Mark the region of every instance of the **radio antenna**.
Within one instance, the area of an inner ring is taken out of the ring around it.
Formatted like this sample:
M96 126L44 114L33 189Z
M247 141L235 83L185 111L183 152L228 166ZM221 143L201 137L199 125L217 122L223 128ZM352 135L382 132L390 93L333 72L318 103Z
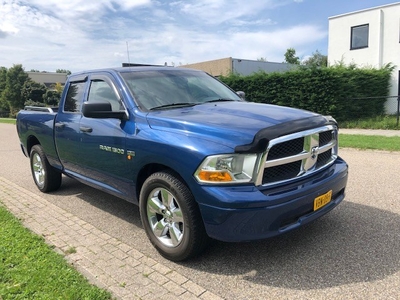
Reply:
M126 43L127 52L128 62L130 66L130 62L129 49L129 45L127 40Z

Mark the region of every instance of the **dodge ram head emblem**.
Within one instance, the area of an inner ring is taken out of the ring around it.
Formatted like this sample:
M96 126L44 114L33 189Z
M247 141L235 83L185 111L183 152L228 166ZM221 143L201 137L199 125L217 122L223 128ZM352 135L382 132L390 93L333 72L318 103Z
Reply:
M319 147L317 146L316 146L312 148L311 151L311 159L314 160L316 159L319 151Z

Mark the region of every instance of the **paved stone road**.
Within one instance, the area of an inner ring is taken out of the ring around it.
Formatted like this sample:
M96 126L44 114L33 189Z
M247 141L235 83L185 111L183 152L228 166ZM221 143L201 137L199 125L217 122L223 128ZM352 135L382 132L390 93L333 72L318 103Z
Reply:
M109 290L118 298L131 299L222 299L185 277L126 244L107 234L90 224L58 207L50 203L43 198L0 176L0 199L6 207L30 229L37 234L43 236L49 244L54 245L58 252L65 254L73 247L77 253L67 254L65 258L94 283Z
M14 126L0 123L0 201L30 229L42 236L62 254L75 247L76 252L65 256L80 271L96 284L108 289L119 299L356 299L400 299L400 171L400 154L381 151L360 151L349 149L341 149L341 154L350 165L350 174L346 200L336 209L313 224L283 236L259 242L235 244L216 242L200 257L191 261L177 264L164 259L151 247L140 224L138 209L133 205L85 186L66 177L59 191L49 194L42 194L35 187L30 175L28 159L21 154Z

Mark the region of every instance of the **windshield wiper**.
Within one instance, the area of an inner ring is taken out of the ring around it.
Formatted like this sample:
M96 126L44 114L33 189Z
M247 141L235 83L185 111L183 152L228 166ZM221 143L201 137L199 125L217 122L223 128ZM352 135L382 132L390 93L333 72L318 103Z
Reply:
M179 107L187 107L194 106L200 103L192 103L186 102L188 103L175 103L167 104L159 106L154 107L149 110L156 110L168 108Z
M221 102L236 101L238 100L230 99L216 98L218 99L213 99L208 101L202 102L198 102L194 103L190 102L178 103L172 103L154 107L152 108L149 109L151 110L158 110L170 108L189 107L201 104L208 103L217 102Z
M230 99L216 98L218 99L214 99L203 102L205 103L220 102L236 101L238 100Z

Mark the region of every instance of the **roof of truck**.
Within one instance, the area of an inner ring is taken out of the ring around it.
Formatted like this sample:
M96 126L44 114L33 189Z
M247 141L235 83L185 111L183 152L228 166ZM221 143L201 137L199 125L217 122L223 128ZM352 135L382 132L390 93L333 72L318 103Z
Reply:
M186 68L182 68L169 66L130 66L126 67L116 67L97 69L90 70L86 70L78 72L71 74L72 76L77 75L93 73L104 72L116 72L120 73L133 72L139 71L160 70L171 70L182 71L187 70L185 71L190 71L203 72L198 70Z

